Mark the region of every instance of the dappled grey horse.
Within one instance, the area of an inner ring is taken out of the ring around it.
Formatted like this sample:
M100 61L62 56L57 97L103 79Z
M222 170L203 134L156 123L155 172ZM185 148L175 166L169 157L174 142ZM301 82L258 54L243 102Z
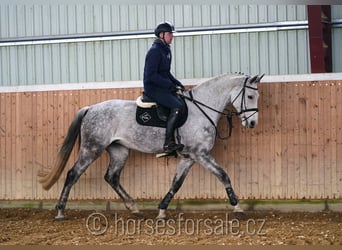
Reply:
M165 133L164 128L142 126L137 123L135 118L136 106L135 101L117 100L109 100L94 105L81 108L76 114L69 128L67 135L57 156L55 164L49 173L39 173L39 179L44 189L48 190L57 181L65 167L78 136L80 133L80 142L79 157L72 168L68 172L60 198L56 208L58 212L56 219L63 219L66 205L70 190L87 168L93 162L106 150L111 158L104 178L112 187L122 199L126 207L134 213L139 213L137 205L133 199L120 184L120 174L128 157L130 148L145 153L153 153L157 154L162 152ZM166 210L175 193L179 190L192 165L196 162L215 175L223 184L230 202L236 214L243 214L238 198L235 193L228 175L217 163L211 155L210 151L214 145L217 134L217 123L222 115L228 116L234 114L240 116L243 126L250 128L256 127L258 120L258 112L257 105L259 96L257 86L263 76L256 76L252 77L238 74L234 75L224 74L204 82L188 91L183 92L188 108L188 118L184 125L178 129L184 148L181 152L177 152L181 159L169 190L159 205L159 213L157 218L166 218ZM234 111L226 109L228 103L232 103L235 109Z

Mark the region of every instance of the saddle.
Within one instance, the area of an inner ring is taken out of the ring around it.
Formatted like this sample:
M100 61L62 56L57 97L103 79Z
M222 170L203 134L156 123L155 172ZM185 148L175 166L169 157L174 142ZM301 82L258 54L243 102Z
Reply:
M142 95L137 98L136 102L137 106L136 113L136 120L140 125L166 128L168 117L170 113L170 109L158 104L150 98L143 92ZM178 95L178 97L184 104L185 108L185 112L182 113L180 118L176 125L176 129L177 128L181 127L185 122L187 118L188 114L188 109L184 99Z

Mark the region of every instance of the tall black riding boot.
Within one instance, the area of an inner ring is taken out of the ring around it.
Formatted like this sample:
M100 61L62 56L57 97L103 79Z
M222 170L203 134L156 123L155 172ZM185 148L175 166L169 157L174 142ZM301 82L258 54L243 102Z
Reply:
M166 130L165 142L163 148L165 153L171 153L175 151L182 150L184 146L183 144L177 144L174 139L174 136L175 126L180 114L180 109L172 109L168 118Z

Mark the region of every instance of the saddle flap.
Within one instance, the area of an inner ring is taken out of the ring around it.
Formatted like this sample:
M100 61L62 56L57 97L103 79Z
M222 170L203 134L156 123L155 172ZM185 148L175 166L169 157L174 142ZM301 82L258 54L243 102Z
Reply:
M151 99L143 92L142 95L137 98L136 103L137 107L136 112L136 120L140 125L147 126L161 127L166 128L167 124L168 117L170 112L170 109L158 104ZM176 127L178 128L184 124L187 118L188 114L188 109L184 99L179 97L184 104L185 108L184 112L182 112L180 120L177 122Z

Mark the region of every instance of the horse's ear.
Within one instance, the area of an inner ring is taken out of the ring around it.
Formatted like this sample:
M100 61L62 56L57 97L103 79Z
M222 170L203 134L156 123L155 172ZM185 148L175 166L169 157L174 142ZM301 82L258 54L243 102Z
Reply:
M249 81L251 83L259 83L261 79L262 79L265 74L261 74L263 75L258 76L260 75L256 75L250 78Z
M261 80L264 76L266 74L262 74L262 75L257 77L256 81L257 83L261 81Z
M251 83L257 82L255 81L258 79L258 75L256 75L254 76L248 79L250 80L247 80Z

